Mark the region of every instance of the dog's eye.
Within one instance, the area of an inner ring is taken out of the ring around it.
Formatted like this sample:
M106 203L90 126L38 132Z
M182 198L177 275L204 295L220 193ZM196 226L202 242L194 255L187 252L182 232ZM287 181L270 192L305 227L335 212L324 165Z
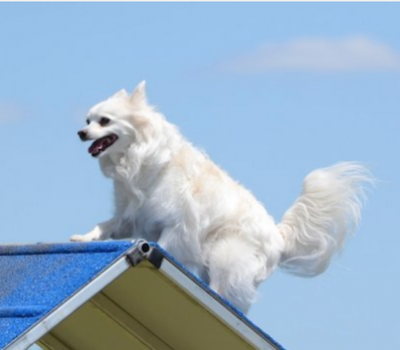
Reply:
M110 121L110 119L105 117L102 117L99 122L100 125L103 126L107 125Z
M90 123L90 120L88 118L86 121L87 125L91 124Z

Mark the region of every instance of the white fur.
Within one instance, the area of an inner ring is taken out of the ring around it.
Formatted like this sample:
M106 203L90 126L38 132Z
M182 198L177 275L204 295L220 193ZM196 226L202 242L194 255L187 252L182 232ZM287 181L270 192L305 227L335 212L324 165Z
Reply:
M99 224L90 232L83 236L75 235L70 240L77 241L105 240L111 238L142 238L157 242L192 271L209 283L211 288L226 298L242 311L247 312L255 298L257 286L268 277L278 265L295 274L306 276L317 275L326 269L333 254L341 248L345 239L356 227L360 217L361 200L363 196L362 184L369 179L368 172L361 165L353 163L341 163L332 167L314 171L305 178L303 192L295 203L285 214L281 223L276 225L273 219L251 193L232 179L203 153L198 150L182 137L178 130L148 104L143 82L130 95L122 90L107 100L93 107L88 114L90 124L84 129L92 141L114 132L119 138L115 143L98 156L103 175L114 179L115 213L111 220ZM102 127L98 123L101 117L109 117L110 123Z

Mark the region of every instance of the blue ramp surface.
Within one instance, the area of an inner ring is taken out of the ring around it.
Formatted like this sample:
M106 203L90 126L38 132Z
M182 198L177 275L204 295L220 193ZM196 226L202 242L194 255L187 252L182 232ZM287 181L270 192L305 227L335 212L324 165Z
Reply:
M102 242L55 244L43 244L20 246L0 246L0 349L4 348L16 338L31 327L73 294L77 290L89 282L104 269L133 246L132 242Z
M107 350L117 348L121 350L249 350L253 349L268 350L284 350L280 345L190 272L157 244L143 241L108 241L102 242L0 246L0 350L23 350L36 343L45 350Z

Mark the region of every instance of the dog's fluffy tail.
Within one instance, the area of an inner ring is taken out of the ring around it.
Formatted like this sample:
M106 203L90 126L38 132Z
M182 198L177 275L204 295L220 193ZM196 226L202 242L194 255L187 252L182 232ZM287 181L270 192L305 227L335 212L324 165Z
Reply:
M320 274L326 270L334 253L340 251L348 235L354 232L359 222L361 206L365 196L364 185L373 181L368 170L363 166L357 163L345 163L337 164L331 167L313 171L305 178L301 195L293 205L287 211L278 227L286 242L286 248L281 258L280 267L291 273L301 276L310 277Z

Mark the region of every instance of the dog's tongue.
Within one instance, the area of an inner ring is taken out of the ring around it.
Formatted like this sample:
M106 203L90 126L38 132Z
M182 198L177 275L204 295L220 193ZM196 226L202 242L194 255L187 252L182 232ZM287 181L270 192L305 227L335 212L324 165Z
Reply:
M89 147L88 152L93 155L97 155L98 154L102 151L104 147L106 142L106 138L102 138L102 139L97 140Z
M114 134L107 136L97 140L89 147L88 152L94 156L96 156L101 152L111 145L117 138Z

